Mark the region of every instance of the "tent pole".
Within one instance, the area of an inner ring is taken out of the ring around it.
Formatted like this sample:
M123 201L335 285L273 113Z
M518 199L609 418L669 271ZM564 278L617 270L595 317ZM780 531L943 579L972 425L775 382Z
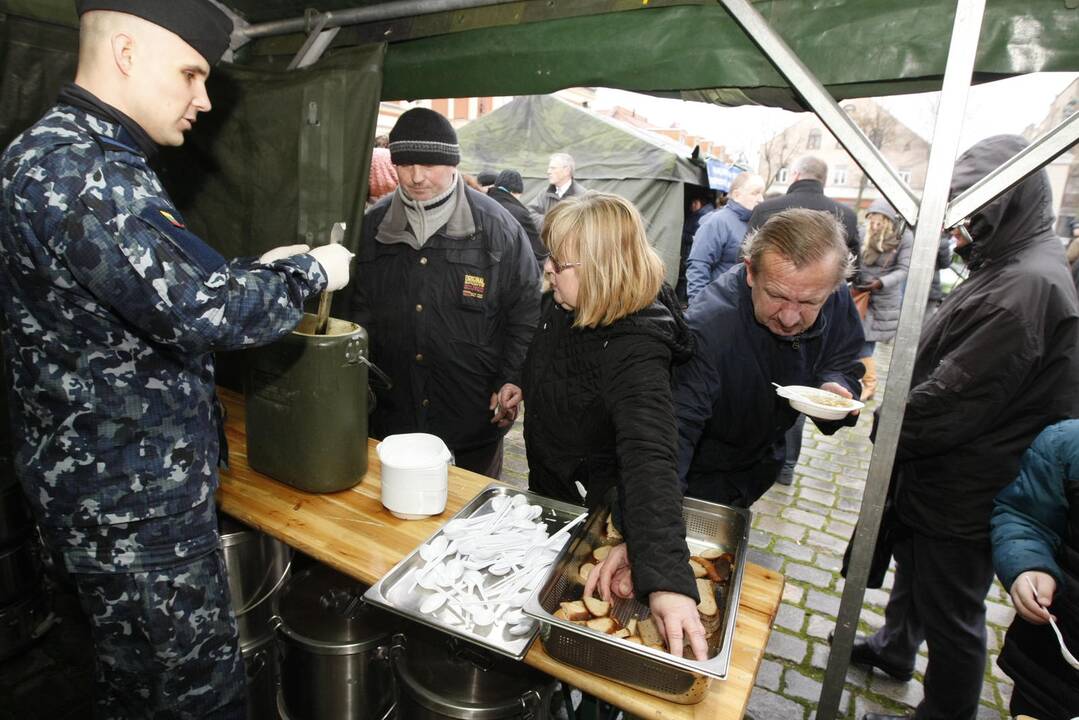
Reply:
M885 499L899 440L928 293L936 267L935 263L960 139L985 7L985 0L958 0L929 158L925 184L906 289L901 310L899 329L894 342L889 376L880 410L879 421L847 578L839 609L839 615L818 708L818 716L827 720L834 718L839 705Z
M911 192L859 131L851 132L851 123L819 83L745 0L720 0L811 106L887 197L905 217L918 219L912 260L884 398L847 577L839 609L833 643L816 712L819 720L834 720L839 707L884 502L898 444L928 292L935 269L935 261L969 91L984 9L984 0L958 0L929 159L926 184L920 209Z
M316 62L321 56L340 30L339 26L329 29L325 29L327 19L322 15L312 28L302 46L287 66L287 70L291 70L306 67Z
M719 0L745 32L761 49L765 55L806 101L833 135L910 225L917 224L918 202L913 192L857 125L840 107L812 72L807 68L786 43L768 24L748 0Z
M945 227L952 227L995 198L1066 151L1079 140L1079 111L1067 118L1054 128L1025 148L1014 157L955 198L948 208L944 223Z

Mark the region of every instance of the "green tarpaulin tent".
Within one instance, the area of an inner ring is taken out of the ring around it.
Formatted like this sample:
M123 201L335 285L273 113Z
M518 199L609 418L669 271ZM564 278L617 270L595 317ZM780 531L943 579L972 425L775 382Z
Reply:
M704 167L688 160L689 150L657 136L613 120L595 115L552 96L524 96L462 127L458 133L462 148L462 171L475 174L483 170L517 169L525 179L525 191L521 199L526 205L547 187L546 172L549 155L558 152L569 153L575 159L575 178L588 189L615 193L632 201L642 213L650 241L663 259L672 285L676 281L685 201L684 184L708 187Z

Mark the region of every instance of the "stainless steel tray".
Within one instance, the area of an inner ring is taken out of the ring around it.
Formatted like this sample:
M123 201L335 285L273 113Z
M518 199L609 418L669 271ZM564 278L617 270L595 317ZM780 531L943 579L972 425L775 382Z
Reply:
M723 609L722 623L716 634L721 638L716 654L706 661L675 657L663 651L621 640L554 617L560 602L580 599L584 588L577 575L580 564L587 561L593 548L603 544L607 512L593 512L583 532L568 546L544 582L524 605L524 613L541 621L540 637L547 653L555 659L630 685L675 702L692 703L702 698L709 678L725 679L728 670L751 521L750 511L689 498L682 503L690 554L697 554L710 547L734 555L733 567L728 584L717 584L717 606ZM634 616L644 618L650 614L648 607L632 599L616 599L610 613L622 623Z
M440 619L441 613L425 614L420 612L420 605L435 592L416 584L416 572L427 564L420 556L418 547L372 586L363 596L366 601L407 618L491 649L517 660L522 659L537 635L538 627L526 636L514 636L509 633L506 623L498 621L486 628L469 631ZM491 512L493 499L500 495L524 495L529 504L543 507L542 519L551 535L585 511L584 508L497 484L490 484L450 519L467 518ZM569 543L551 565L556 565L574 543L584 524L575 527ZM492 584L501 578L488 574L484 586ZM424 544L429 543L443 533L441 529L425 540Z

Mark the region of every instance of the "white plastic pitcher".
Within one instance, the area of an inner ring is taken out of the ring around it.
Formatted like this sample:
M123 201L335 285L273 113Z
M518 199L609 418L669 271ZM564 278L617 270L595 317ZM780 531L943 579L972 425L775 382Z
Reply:
M388 436L376 446L376 451L381 463L381 502L394 516L404 519L419 519L442 513L445 509L448 493L448 467L452 460L452 454L440 437L426 433L409 433Z

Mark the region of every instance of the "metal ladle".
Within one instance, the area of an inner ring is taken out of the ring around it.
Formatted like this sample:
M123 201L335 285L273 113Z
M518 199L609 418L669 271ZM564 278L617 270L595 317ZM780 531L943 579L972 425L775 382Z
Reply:
M325 335L327 329L332 295L332 291L324 291L321 293L317 316L315 331L315 335ZM343 222L338 222L333 224L331 230L329 243L333 244L342 242L347 225Z

